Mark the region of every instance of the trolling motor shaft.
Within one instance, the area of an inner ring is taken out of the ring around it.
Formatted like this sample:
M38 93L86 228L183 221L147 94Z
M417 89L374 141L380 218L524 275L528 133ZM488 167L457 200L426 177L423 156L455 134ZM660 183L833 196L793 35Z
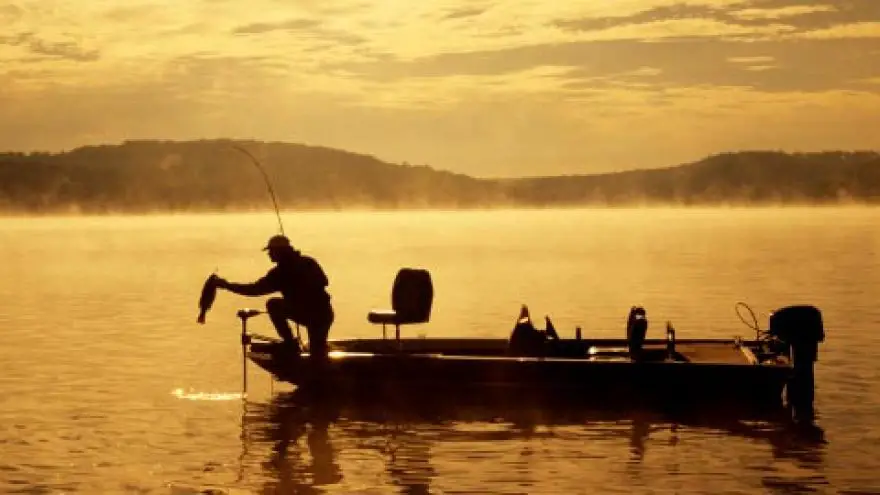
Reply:
M251 338L247 331L247 320L262 313L259 310L246 308L238 311L237 316L241 321L241 334L240 338L242 349L242 357L243 383L242 396L245 396L247 389L247 346L251 343Z

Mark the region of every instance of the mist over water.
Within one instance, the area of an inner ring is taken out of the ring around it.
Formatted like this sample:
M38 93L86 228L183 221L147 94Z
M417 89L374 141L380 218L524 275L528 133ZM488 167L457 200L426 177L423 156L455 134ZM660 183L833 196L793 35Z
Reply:
M390 306L390 286L398 267L417 266L431 270L437 296L429 324L403 328L404 335L506 337L523 302L537 319L549 314L561 336L570 337L579 325L587 336L623 336L626 313L634 303L647 307L650 335L659 336L666 320L672 321L680 338L750 336L734 311L736 301L749 302L763 324L770 309L807 302L823 309L827 334L817 365L817 408L825 442L806 441L771 425L713 420L709 415L682 421L655 411L578 411L561 419L550 413L475 405L437 409L426 417L395 417L392 411L322 413L291 406L286 391L251 365L247 404L241 402L241 358L235 309L263 306L263 298L248 299L221 292L203 327L195 322L201 282L213 271L233 281L253 281L271 267L261 248L278 227L273 213L82 217L0 218L0 363L0 492L165 493L269 493L302 490L349 492L662 493L774 493L880 491L880 427L879 333L880 233L873 208L644 209L351 212L283 212L284 227L296 247L318 258L328 273L337 317L330 338L377 337L382 329L366 322L369 309ZM252 330L272 336L270 322L257 318Z

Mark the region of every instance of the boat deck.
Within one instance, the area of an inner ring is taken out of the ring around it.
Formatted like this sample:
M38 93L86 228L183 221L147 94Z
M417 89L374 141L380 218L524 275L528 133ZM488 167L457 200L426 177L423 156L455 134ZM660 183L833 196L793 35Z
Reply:
M716 344L680 344L676 346L676 351L687 358L689 362L705 362L735 364L749 363L750 361L748 357L741 348L731 344L726 345Z
M508 342L504 339L440 338L416 339L355 339L330 341L330 350L338 353L405 354L425 354L443 356L497 357L508 356ZM669 359L666 340L647 340L643 347L643 360L658 360L713 364L758 364L753 349L756 344L749 342L738 343L732 339L689 339L675 341L675 358ZM554 343L548 354L542 357L551 358L582 359L590 361L617 362L631 362L626 341L622 339L588 339L582 340L564 339Z

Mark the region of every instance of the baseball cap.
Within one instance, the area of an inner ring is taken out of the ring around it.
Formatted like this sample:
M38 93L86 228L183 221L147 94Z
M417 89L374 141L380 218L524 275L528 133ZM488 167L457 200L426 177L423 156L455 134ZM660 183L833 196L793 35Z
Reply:
M268 244L262 249L264 250L275 249L280 248L291 247L290 241L286 236L280 235L275 235L269 239Z

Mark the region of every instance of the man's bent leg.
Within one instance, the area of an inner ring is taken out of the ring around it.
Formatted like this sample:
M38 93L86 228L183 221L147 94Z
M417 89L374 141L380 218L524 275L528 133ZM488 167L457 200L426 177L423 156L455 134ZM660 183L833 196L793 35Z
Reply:
M310 356L317 359L321 359L326 358L328 351L328 334L334 320L334 315L331 308L323 317L307 326L307 331L309 339L309 344Z
M296 344L298 349L299 344L294 337L292 331L291 327L288 321L289 315L287 304L283 298L270 298L265 305L270 318L278 334L286 344Z
M328 352L327 339L329 328L327 325L314 325L307 327L307 331L309 338L309 351L311 356L315 358L322 358L326 357Z

